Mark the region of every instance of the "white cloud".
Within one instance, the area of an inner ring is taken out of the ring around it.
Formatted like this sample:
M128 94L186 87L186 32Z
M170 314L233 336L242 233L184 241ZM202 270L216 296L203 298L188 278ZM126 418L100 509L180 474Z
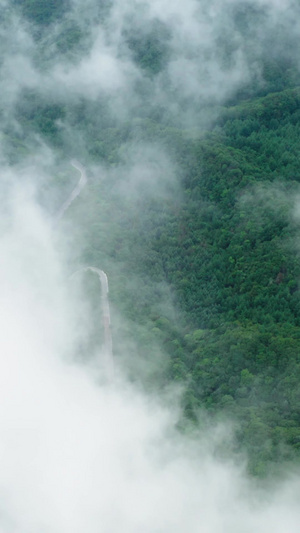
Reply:
M76 305L68 287L61 261L53 243L53 231L34 202L34 195L18 185L8 197L9 215L2 219L0 281L1 318L0 355L0 491L1 496L0 523L3 532L28 532L71 533L83 531L90 533L123 531L127 533L149 532L234 533L270 532L279 533L288 528L289 533L298 532L299 514L297 499L300 481L296 478L275 489L259 490L247 479L242 468L229 461L218 459L214 451L226 429L200 434L196 442L178 435L175 429L177 414L157 399L144 395L117 375L115 384L98 386L90 371L67 362L65 355L74 349L78 340L76 325L82 311L79 301Z
M215 431L200 435L196 443L176 434L177 410L171 411L158 399L146 396L118 376L114 385L98 385L92 370L70 363L70 356L87 334L86 304L73 295L68 284L64 259L58 254L56 244L60 237L54 235L51 225L35 202L33 188L18 185L21 180L12 172L2 171L1 182L6 191L10 183L17 183L6 196L2 189L3 210L0 216L0 470L0 531L7 533L74 533L78 532L171 533L233 533L298 532L300 519L297 498L300 480L296 477L267 490L258 490L235 462L217 459L215 452ZM164 71L148 86L153 100L180 111L181 98L190 98L193 107L195 99L213 97L222 101L250 72L244 48L237 35L233 35L236 48L231 66L227 70L222 67L215 41L222 30L223 4L156 0L147 4L136 2L115 2L106 26L98 25L93 28L91 49L72 63L58 59L43 70L36 67L37 55L42 53L41 44L31 39L28 24L13 17L13 25L3 29L2 39L4 47L1 84L4 107L17 104L21 88L34 87L43 94L67 103L74 97L96 98L104 93L117 114L125 107L132 108L138 99L135 84L147 76L135 63L124 40L124 29L130 27L132 14L140 7L139 27L145 30L149 21L158 18L170 31L170 55ZM151 182L157 187L161 179L167 186L172 180L173 170L167 157L152 150L143 148L133 153L125 187L141 190ZM38 182L39 156L32 156L28 173ZM259 2L272 8L277 18L282 11L282 2ZM83 4L77 2L77 8L84 12ZM95 4L89 1L89 14Z

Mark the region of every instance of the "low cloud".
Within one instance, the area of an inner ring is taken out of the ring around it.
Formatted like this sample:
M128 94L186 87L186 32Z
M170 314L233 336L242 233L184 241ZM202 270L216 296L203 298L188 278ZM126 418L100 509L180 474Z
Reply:
M78 355L88 343L91 308L82 290L79 296L69 277L76 253L72 248L72 221L54 229L50 215L43 212L37 198L55 214L61 205L57 189L50 199L43 188L54 182L55 162L65 156L52 153L33 133L34 149L27 147L22 166L6 169L2 156L1 187L2 211L0 215L0 313L1 319L0 354L0 533L72 533L76 532L173 533L181 532L232 533L299 532L298 477L290 476L287 480L260 485L246 476L246 459L224 458L220 450L230 437L230 429L223 426L201 431L194 438L183 435L176 429L180 414L179 405L170 408L170 401L147 394L127 380L116 362L116 376L113 384L108 384L89 353L83 354L84 365L77 364ZM1 37L3 46L0 82L4 125L15 123L15 134L25 131L33 116L18 117L16 111L25 89L34 90L30 102L34 115L37 93L46 102L57 102L67 109L75 102L102 99L113 115L117 127L121 121L131 119L139 106L159 106L176 118L177 124L199 124L199 103L222 102L252 76L261 77L259 36L282 20L284 28L292 28L292 35L297 35L297 25L290 24L290 2L258 1L250 4L270 15L268 21L247 27L250 47L235 26L233 12L237 2L196 2L175 3L159 0L148 3L115 1L100 13L96 2L90 1L86 9L82 2L74 0L68 12L38 34L34 25L14 4L7 2ZM117 196L128 195L138 203L139 198L173 195L173 184L177 169L162 147L140 141L138 148L127 144L113 169L100 169L115 179ZM85 125L81 128L79 119L69 124L72 110L56 121L70 139L74 152L84 153ZM78 26L78 42L70 55L58 51L56 39L71 20ZM156 70L151 71L145 57L151 41L156 55ZM66 189L65 176L56 175L59 191ZM129 39L139 27L139 42ZM124 353L123 361L130 361L131 353ZM126 320L118 314L118 321Z
M294 478L276 487L258 488L246 478L244 467L219 454L224 439L228 440L228 431L225 426L197 433L197 439L185 437L175 429L180 409L170 408L167 401L143 393L124 379L116 367L116 378L113 384L97 384L100 377L91 366L75 365L71 356L84 333L79 320L85 305L76 299L67 283L63 257L57 252L52 228L35 202L33 192L23 185L13 187L7 198L8 211L2 220L0 282L1 289L0 388L0 491L1 495L0 530L4 532L89 532L157 532L206 531L210 533L271 532L280 533L287 528L290 533L298 532L299 512L297 501L300 480Z
M293 17L292 3L288 0L283 4L276 1L258 0L241 5L233 0L209 3L190 0L181 5L158 0L150 2L115 1L100 9L91 1L84 11L81 2L72 2L63 15L47 27L47 31L37 30L31 19L26 19L25 12L8 4L2 26L2 62L1 71L2 101L11 106L16 105L23 88L30 88L51 99L69 104L81 98L106 98L108 107L116 119L127 120L139 105L161 106L172 113L179 123L191 123L193 114L198 125L207 103L222 103L251 81L263 87L262 57L289 54L290 60L296 60L296 42L300 30ZM275 35L280 34L281 52L277 47Z

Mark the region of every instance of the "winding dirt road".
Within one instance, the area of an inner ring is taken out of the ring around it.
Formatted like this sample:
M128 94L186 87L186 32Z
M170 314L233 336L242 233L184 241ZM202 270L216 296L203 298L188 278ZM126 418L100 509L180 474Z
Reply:
M61 207L54 219L54 226L56 226L73 202L79 195L87 183L87 179L85 170L83 166L76 160L71 160L71 164L74 168L80 172L81 176L79 181L76 186L73 190L70 195Z
M104 271L92 266L88 266L80 269L74 273L71 277L81 272L90 271L96 274L99 278L101 290L101 299L100 304L101 304L104 335L104 344L105 364L107 377L110 382L112 382L114 377L114 367L112 347L112 340L110 324L110 313L108 295L109 292L107 275ZM70 195L61 207L56 216L53 223L54 228L59 222L65 213L69 208L73 202L79 195L87 182L86 172L83 166L77 160L72 160L71 165L80 172L80 179L76 186L73 190Z
M114 375L114 365L112 348L112 344L110 312L109 306L108 293L109 292L107 275L104 271L92 266L84 267L80 271L90 271L94 273L98 276L100 282L101 292L101 301L102 315L104 334L104 344L105 364L107 376L109 381L113 381Z

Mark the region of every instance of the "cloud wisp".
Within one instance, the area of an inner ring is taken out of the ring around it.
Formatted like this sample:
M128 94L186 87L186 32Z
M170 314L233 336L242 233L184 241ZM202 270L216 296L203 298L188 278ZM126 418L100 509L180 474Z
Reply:
M7 201L8 209L4 220L2 215L0 283L1 287L0 432L1 505L0 510L0 531L65 533L85 530L89 533L123 531L127 533L180 531L219 533L282 532L287 526L290 533L298 531L299 511L296 500L300 482L296 478L276 488L258 489L247 479L243 468L231 460L221 459L215 451L227 432L225 428L218 428L198 436L196 441L180 435L175 428L178 412L159 399L143 394L119 375L113 386L99 385L88 368L72 363L70 356L84 333L78 326L82 310L80 301L75 302L67 287L63 262L54 245L52 228L35 203L34 196L18 185L8 194Z
M106 385L91 364L75 364L78 347L88 346L89 328L89 306L84 297L75 295L68 281L70 275L68 262L72 239L57 232L36 201L36 191L29 183L47 184L47 167L54 169L56 161L66 158L57 143L52 152L31 125L51 135L57 126L70 137L73 153L88 153L88 141L105 121L105 113L111 114L114 127L141 115L148 120L154 108L164 111L172 124L201 124L204 107L211 102L221 104L249 79L261 79L259 38L282 21L285 35L290 27L293 38L298 35L298 28L291 20L291 2L283 2L258 0L248 4L247 17L233 0L208 2L192 0L171 3L166 0L111 2L102 11L97 8L99 2L73 0L59 17L45 28L39 27L22 10L23 2L2 2L4 10L1 35L2 51L0 74L2 125L1 134L4 142L9 131L16 146L19 138L29 138L21 177L13 167L1 174L3 210L0 216L0 310L2 329L0 340L0 533L118 533L183 533L233 533L298 532L300 515L297 500L299 480L296 476L263 489L247 478L245 466L232 459L222 459L217 452L229 431L223 427L199 433L196 440L181 435L176 428L180 407L170 408L168 402L144 393L126 379L117 367L115 384ZM180 195L173 179L178 170L167 152L155 143L142 140L136 147L129 140L119 162L105 171L116 184L115 195L122 200L130 197L136 204L137 221L139 199ZM85 116L85 103L90 105L95 124ZM94 232L105 234L105 215ZM95 198L95 211L104 206L110 217L110 208ZM119 134L108 125L112 145ZM101 137L99 145L105 152L105 143ZM56 189L65 187L62 179ZM75 106L78 114L72 123Z
M46 98L69 105L83 98L92 100L105 99L107 105L116 120L127 120L138 112L139 107L146 104L152 109L156 107L167 110L179 124L188 124L194 114L194 124L201 125L201 116L206 117L208 104L221 104L250 82L262 87L265 83L262 60L272 60L273 56L289 57L296 65L299 28L293 16L295 5L289 0L284 3L268 0L258 0L246 3L242 6L234 0L212 2L189 0L183 4L157 0L153 2L130 1L122 2L115 0L100 7L92 0L84 10L81 2L74 1L66 5L65 10L45 26L38 27L24 9L7 4L2 23L2 58L0 84L2 95L3 109L8 108L12 111L24 89L32 90ZM280 34L280 46L276 43Z

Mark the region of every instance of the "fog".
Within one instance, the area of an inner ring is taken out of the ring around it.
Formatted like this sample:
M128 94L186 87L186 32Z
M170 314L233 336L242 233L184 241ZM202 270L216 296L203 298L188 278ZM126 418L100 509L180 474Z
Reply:
M12 112L23 89L31 89L53 101L70 103L82 98L106 98L106 105L117 120L128 120L141 104L167 109L177 122L198 126L209 119L208 104L223 102L251 82L263 88L265 82L261 57L281 57L297 63L299 26L295 13L297 8L291 0L283 2L260 0L240 3L233 0L208 2L196 0L172 3L162 0L150 2L135 1L93 2L84 3L74 0L61 7L53 11L58 14L52 23L40 28L32 22L32 10L21 3L4 2L1 38L2 45L1 84L3 108ZM145 54L150 41L154 46L151 61L155 67L151 70L147 55L141 61L141 53Z
M0 242L2 259L0 273L1 294L0 425L0 481L1 503L0 523L2 532L71 532L84 530L88 533L122 531L130 533L141 531L242 532L281 532L285 529L292 533L298 531L299 517L298 497L299 481L296 477L272 487L260 488L245 475L245 460L221 457L222 443L227 442L230 429L223 426L214 427L193 437L183 437L176 429L180 408L170 407L170 393L159 398L142 393L140 387L128 384L117 368L114 384L105 384L97 367L73 364L71 355L84 332L79 320L85 306L67 288L64 259L53 244L52 228L29 192L15 186L9 194L9 211L6 215ZM175 403L178 395L174 390Z
M46 26L36 24L21 2L1 2L1 126L0 301L1 326L0 347L0 533L73 533L77 532L172 533L233 533L298 532L300 515L298 502L299 474L286 474L285 478L259 483L247 475L247 457L228 452L234 439L231 423L213 424L185 435L180 429L182 389L174 386L146 393L138 377L147 374L146 361L138 361L133 345L119 334L118 350L123 356L115 359L115 381L109 383L101 362L101 343L91 346L90 337L98 323L80 277L75 282L72 273L87 266L100 268L138 292L144 289L146 301L152 286L121 262L113 262L114 242L124 247L117 234L124 221L119 207L126 201L132 226L143 223L142 238L147 239L147 221L143 222L143 199L181 202L180 173L172 146L163 146L153 133L151 141L132 126L161 115L167 126L201 130L214 120L219 108L247 84L255 83L262 91L266 83L260 59L280 24L283 58L300 33L292 15L293 1L257 0L251 3L254 14L241 33L234 20L239 4L233 0L208 2L193 0L171 3L164 0L99 2L74 0ZM70 164L75 156L86 168L88 181L72 206L61 210L80 177ZM155 286L165 316L178 318L167 283L158 280ZM112 322L123 332L134 322L134 312L126 320L124 310L112 305ZM150 39L156 43L155 70L138 54ZM165 355L157 339L153 343L151 364L162 368ZM96 150L105 152L107 142L117 146L109 152L111 166L93 159ZM113 130L126 124L131 134L130 140L117 137ZM103 191L111 186L115 203L111 208ZM105 125L111 139L100 137ZM53 225L57 212L62 214L58 223ZM297 62L296 46L291 56Z

